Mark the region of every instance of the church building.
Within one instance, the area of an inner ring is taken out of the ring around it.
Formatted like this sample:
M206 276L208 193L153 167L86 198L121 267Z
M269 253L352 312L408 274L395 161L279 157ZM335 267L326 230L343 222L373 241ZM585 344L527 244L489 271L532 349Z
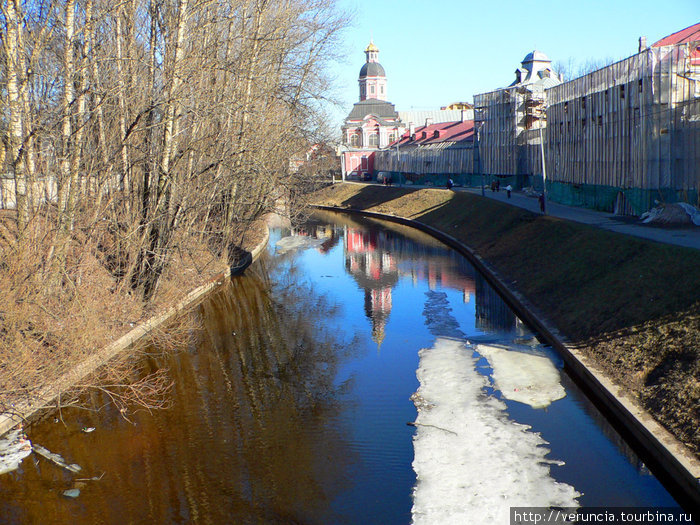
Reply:
M384 68L378 61L379 48L371 41L365 50L366 62L361 68L359 76L359 100L353 107L342 127L342 151L341 158L343 178L367 179L373 171L374 155L378 149L384 148L397 139L406 128L393 104L387 101L387 80Z

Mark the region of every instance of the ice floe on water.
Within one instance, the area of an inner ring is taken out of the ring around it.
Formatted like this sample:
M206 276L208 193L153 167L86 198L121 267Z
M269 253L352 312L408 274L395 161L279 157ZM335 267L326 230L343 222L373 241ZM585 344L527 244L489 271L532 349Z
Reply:
M513 346L478 344L474 347L478 353L487 359L493 370L492 376L495 388L501 391L502 395L505 399L516 401L527 404L535 408L543 408L548 406L553 402L566 396L566 392L560 381L560 373L548 357L529 353L526 348L520 351Z
M475 371L476 361L472 348L459 339L438 338L432 348L422 349L417 374L420 386L412 398L418 410L414 440L414 456L413 467L418 479L414 490L412 515L414 524L476 524L508 523L510 506L544 506L577 507L578 492L570 485L558 482L550 476L550 464L558 462L548 457L547 441L528 427L508 419L504 402L484 393L484 387L489 386L489 379Z
M283 254L294 250L311 248L320 246L325 240L302 236L286 236L277 241L276 246L276 252L279 254Z
M0 439L0 474L10 472L18 468L22 460L32 453L32 445L31 443L20 427L9 432Z

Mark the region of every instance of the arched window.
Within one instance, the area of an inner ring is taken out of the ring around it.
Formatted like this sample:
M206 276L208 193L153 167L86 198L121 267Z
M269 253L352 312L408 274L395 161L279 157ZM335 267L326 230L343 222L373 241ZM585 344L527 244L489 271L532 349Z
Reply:
M350 143L351 147L360 147L361 145L361 138L359 134L356 133L351 135L350 139Z
M376 133L374 133L369 135L369 147L375 147L375 148L379 146L379 135Z

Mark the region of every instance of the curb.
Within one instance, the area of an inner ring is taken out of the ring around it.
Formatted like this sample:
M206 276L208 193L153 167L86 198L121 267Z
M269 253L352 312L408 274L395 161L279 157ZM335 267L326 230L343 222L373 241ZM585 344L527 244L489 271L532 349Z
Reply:
M581 353L565 339L528 300L507 285L505 280L483 259L470 248L457 239L437 229L418 221L392 215L355 209L313 205L317 209L347 213L353 213L406 225L428 233L468 258L502 296L517 315L538 332L547 343L559 352L571 377L579 384L611 424L625 439L678 501L682 505L692 509L700 508L700 460L669 432L653 419L651 415L635 404L601 372L595 369Z
M76 368L65 374L53 384L41 388L31 399L22 401L14 407L14 413L0 413L0 437L20 423L30 421L36 417L41 410L49 409L66 392L109 361L132 346L155 328L173 319L195 304L221 285L223 281L231 276L231 268L227 270L213 278L208 282L194 289L177 303L160 314L141 323L127 333L81 362ZM269 241L269 228L265 227L264 239L252 251L246 266L248 266L260 256Z

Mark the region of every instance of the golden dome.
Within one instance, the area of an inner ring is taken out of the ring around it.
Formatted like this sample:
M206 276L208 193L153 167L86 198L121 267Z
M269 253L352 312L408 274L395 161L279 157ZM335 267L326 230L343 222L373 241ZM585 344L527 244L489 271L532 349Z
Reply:
M372 40L371 40L369 44L365 50L365 52L377 52L379 51L378 47L374 44Z

